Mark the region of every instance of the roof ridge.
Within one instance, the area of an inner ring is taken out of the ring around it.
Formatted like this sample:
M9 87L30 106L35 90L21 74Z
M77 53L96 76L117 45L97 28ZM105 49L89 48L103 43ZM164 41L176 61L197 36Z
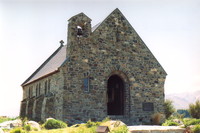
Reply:
M68 21L69 21L73 18L80 15L83 16L87 17L91 22L92 19L87 16L87 15L82 12L80 13L79 13L71 17Z
M124 16L122 17L126 17L122 14L122 12L117 8L111 12L102 22L100 22L93 27L94 28L92 32L93 32L100 27L102 23L104 23L107 19L107 18L111 17L109 16L115 12L118 12ZM98 26L98 24L99 24L99 25ZM95 26L96 26L96 27L95 28Z
M34 72L31 76L22 83L21 86L25 85L28 81L36 75L48 62L59 52L64 45L60 45L53 53L54 54L50 54L52 55L44 61Z

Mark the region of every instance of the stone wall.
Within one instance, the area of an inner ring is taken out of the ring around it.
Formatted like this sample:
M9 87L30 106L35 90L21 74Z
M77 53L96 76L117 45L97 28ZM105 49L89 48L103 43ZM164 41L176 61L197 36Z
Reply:
M63 88L63 76L61 72L57 73L42 79L29 84L23 87L23 91L24 91L23 95L23 99L21 103L21 107L20 116L24 117L26 116L30 119L32 119L38 121L44 120L47 118L51 117L55 118L62 119L62 109L63 103L62 98L63 98L62 94ZM45 94L45 81L49 81L50 79L50 91ZM36 94L36 89L38 84L40 84L40 94ZM29 93L29 89L32 88L31 92L31 96Z
M122 14L117 9L105 19L97 29L88 36L68 38L70 43L67 50L70 54L68 56L69 60L62 69L66 75L66 89L64 92L64 118L69 121L85 121L92 119L101 120L107 116L107 82L110 76L114 74L118 75L123 79L125 86L125 101L124 116L120 116L121 119L128 119L128 122L133 124L150 123L151 115L157 112L163 112L164 94L164 84L166 73L141 39ZM144 103L152 103L154 109L150 111L143 111ZM84 92L84 78L89 78L89 92ZM76 25L80 20L73 19L75 20L71 21L69 25ZM71 34L76 36L76 30L68 31L69 32L75 32ZM110 116L113 118L119 118L119 116Z

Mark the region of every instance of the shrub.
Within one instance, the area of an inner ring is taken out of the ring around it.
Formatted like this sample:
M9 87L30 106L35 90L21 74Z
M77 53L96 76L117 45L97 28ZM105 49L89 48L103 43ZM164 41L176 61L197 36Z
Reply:
M107 117L103 119L102 122L106 122L112 120L108 117Z
M189 106L189 110L190 114L193 118L200 119L200 100L197 100L195 104L190 104Z
M152 124L155 125L160 125L161 123L161 119L163 119L163 114L160 113L156 113L152 115Z
M187 126L200 124L200 119L184 119L183 122L184 120L184 124L187 128Z
M31 131L31 126L28 124L24 126L24 129L27 131Z
M128 133L128 129L127 126L123 125L125 126L120 126L115 128L110 132L112 133Z
M174 102L172 101L167 99L164 103L164 109L165 115L167 119L175 112L175 108L172 103Z
M65 128L67 127L67 124L62 121L54 119L49 119L51 120L47 120L44 124L44 127L47 129L52 129Z
M28 118L26 117L22 117L20 118L22 122L22 126L25 126L25 124L28 120Z
M20 128L15 128L11 130L10 133L23 133L23 130Z
M193 133L200 133L200 125L195 125L192 129Z
M86 124L86 127L91 128L89 127L95 126L99 126L100 124L100 122L93 122L90 120L88 120Z
M162 126L179 126L179 123L177 123L171 120L166 120L165 123L162 124Z

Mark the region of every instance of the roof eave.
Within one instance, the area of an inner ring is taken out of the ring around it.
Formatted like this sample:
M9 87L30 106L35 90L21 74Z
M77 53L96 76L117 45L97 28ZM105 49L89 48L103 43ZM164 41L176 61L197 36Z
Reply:
M39 80L43 79L54 74L59 72L59 69L58 69L54 71L45 75L44 75L41 77L32 81L21 85L23 87L24 87L38 81Z
M46 60L45 61L41 66L37 69L36 70L32 75L21 84L21 86L25 85L28 81L30 81L32 77L36 74L47 64L49 60L53 58L61 49L64 45L60 45L60 46L50 57ZM42 77L43 77L43 76L42 75Z

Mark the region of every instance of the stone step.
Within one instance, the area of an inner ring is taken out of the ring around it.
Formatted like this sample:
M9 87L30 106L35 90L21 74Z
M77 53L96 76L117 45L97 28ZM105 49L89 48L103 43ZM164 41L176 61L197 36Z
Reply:
M183 128L175 126L128 126L128 128L130 132L131 133L184 133L185 129L186 128Z

